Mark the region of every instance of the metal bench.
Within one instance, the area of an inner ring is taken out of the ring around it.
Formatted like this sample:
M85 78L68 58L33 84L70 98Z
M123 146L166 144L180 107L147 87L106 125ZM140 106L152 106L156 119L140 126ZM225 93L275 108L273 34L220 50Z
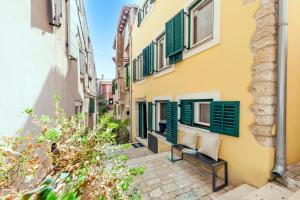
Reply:
M227 161L220 159L217 161L203 154L198 152L194 155L186 153L183 153L182 150L186 148L190 149L190 148L181 144L171 145L171 162L175 162L180 161L184 159L184 156L187 156L191 158L196 161L206 164L212 171L212 188L213 192L216 192L228 186L228 168ZM216 184L216 171L219 166L223 166L224 168L224 183L218 186ZM177 159L174 159L173 156L173 151L174 149L180 152L181 154L181 158Z

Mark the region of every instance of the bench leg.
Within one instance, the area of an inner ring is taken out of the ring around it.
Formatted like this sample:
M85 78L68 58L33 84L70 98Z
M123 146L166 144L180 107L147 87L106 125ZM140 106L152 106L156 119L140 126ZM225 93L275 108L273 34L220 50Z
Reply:
M228 186L228 167L227 163L224 163L224 184L220 185L221 186L216 186L216 176L217 178L216 174L217 176L216 171L216 167L212 167L212 188L213 192L217 192L217 191L221 190L227 186Z

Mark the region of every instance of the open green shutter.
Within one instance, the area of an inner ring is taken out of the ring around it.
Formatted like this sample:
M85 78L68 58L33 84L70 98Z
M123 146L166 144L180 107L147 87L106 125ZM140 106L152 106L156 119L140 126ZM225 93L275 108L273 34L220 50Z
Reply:
M177 144L177 139L178 125L177 102L168 102L167 105L167 117L166 115L167 126L166 135L167 141L173 144Z
M181 124L183 124L191 126L193 125L193 121L194 117L192 116L194 116L193 101L181 101L180 106L180 120Z
M152 132L153 128L152 125L153 127L153 118L152 120L153 114L153 106L152 102L148 102L148 131Z
M173 38L174 40L173 35L173 20L171 20L167 22L165 26L166 32L166 56L168 57L172 55L173 49Z
M126 68L126 87L129 87L130 83L130 65L127 65Z
M148 47L144 48L142 53L143 61L143 77L146 77L148 73L147 67L148 69L147 64L147 48Z
M213 132L231 136L238 137L239 137L239 118L240 102L236 101L218 101L214 102L211 102L211 114L210 127L210 131Z
M143 138L143 105L144 104L140 103L138 105L138 133L140 138Z
M143 18L142 14L143 16L143 12L140 8L138 11L138 22L137 26L139 27L142 21L142 16Z
M138 61L135 60L133 60L133 79L132 79L134 83L136 80L136 70L137 72L136 67L137 66L136 63Z
M89 113L95 113L95 102L94 98L90 98L89 105Z
M148 75L152 75L154 70L154 42L150 42L152 43L148 46L148 63L149 61L148 66Z
M181 10L178 14L166 23L166 54L169 59L170 64L173 64L182 60L182 52L184 49L184 10Z
M112 93L114 96L116 88L115 87L115 80L113 80L112 83Z

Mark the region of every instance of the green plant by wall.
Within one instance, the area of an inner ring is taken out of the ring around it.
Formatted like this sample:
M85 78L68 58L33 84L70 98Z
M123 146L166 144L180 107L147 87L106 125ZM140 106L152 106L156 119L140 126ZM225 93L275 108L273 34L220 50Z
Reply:
M122 125L112 121L108 115L101 117L96 128L91 130L84 125L84 114L78 114L70 118L66 114L59 104L59 98L55 96L56 111L54 117L43 115L41 116L35 115L32 109L26 109L25 111L32 119L37 128L31 132L24 135L19 134L13 137L2 137L0 140L0 199L17 199L28 200L32 199L43 200L50 200L63 199L67 200L80 199L99 199L106 200L141 199L141 195L135 185L132 185L133 177L142 174L144 169L140 167L129 169L126 165L127 156L121 155L121 150L131 145L116 145L116 131L120 129Z

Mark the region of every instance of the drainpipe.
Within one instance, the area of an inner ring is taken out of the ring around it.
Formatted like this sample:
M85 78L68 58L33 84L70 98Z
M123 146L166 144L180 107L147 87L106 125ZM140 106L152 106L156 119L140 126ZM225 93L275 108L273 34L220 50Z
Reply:
M288 0L279 0L279 16L278 39L278 69L277 92L277 113L276 136L276 157L275 166L272 173L273 177L278 178L276 177L281 177L285 174L286 166L286 96L287 74L287 50L288 28Z

